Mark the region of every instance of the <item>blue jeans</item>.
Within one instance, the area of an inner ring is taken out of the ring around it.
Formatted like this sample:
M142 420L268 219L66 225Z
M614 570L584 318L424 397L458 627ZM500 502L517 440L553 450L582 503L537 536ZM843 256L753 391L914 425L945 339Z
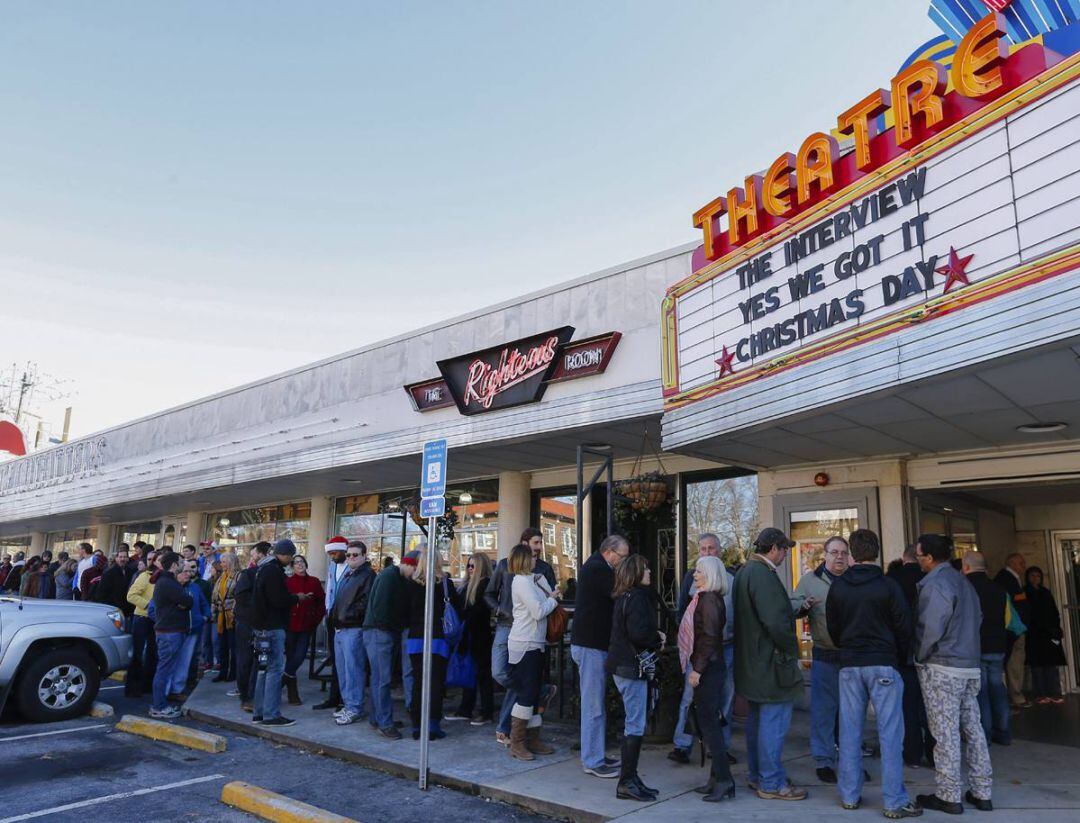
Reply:
M840 705L840 688L839 683L840 669L837 664L813 658L811 669L810 747L811 754L818 768L836 768L837 756L835 732Z
M910 799L903 783L903 752L904 732L903 709L903 682L899 671L890 666L843 667L840 672L840 743L838 785L841 802L853 803L861 798L864 776L862 760L862 744L868 702L872 703L876 714L881 757L883 805L885 810L899 809L909 803Z
M179 659L186 635L184 632L164 632L156 634L158 660L153 682L153 695L152 708L156 710L163 710L168 707L167 696L173 680L178 670ZM182 670L186 677L186 668Z
M727 723L722 726L721 732L725 749L730 750L732 729L731 714L735 696L733 662L734 644L729 642L723 645L724 661L724 677L719 699L720 710ZM690 667L688 667L675 730L672 741L676 747L684 749L692 748L694 740L693 736L685 732L685 727L689 708L694 698L694 690L689 684Z
M364 630L364 644L371 671L370 684L372 703L372 723L380 729L389 729L393 727L393 704L391 696L391 687L394 645L397 641L397 633L382 629L372 629Z
M258 670L253 697L253 716L265 719L281 717L280 708L284 660L285 630L279 629L258 631L254 632L257 639L261 635L269 638L270 649L266 671ZM258 657L256 653L256 667Z
M492 652L492 675L495 680L506 689L496 728L498 732L509 735L511 722L511 712L516 699L516 695L511 687L507 642L511 627L510 625L498 624L495 630Z
M362 628L337 628L335 632L335 659L343 703L347 710L358 715L363 715L365 700L367 665L367 659L364 643L364 632Z
M624 730L624 735L640 737L644 735L646 722L648 687L646 680L626 678L614 675L613 679L622 697L625 715Z
M775 792L788 785L788 777L782 761L784 742L789 729L793 710L793 700L779 703L749 703L749 713L745 729L748 760L749 781L756 784L761 790Z
M988 741L1005 745L1011 743L1010 708L1007 689L1004 677L1004 653L982 654L980 662L981 676L981 685L979 695L979 702L982 724Z
M571 645L571 654L579 673L580 731L581 760L584 768L595 768L603 764L605 755L606 721L605 701L607 676L604 667L608 653L597 649ZM629 726L629 710L627 712Z
M173 694L178 694L184 692L188 679L189 670L195 655L197 646L200 642L200 629L186 634L179 653L176 667L168 691Z
M213 664L215 660L215 649L217 637L216 621L210 620L201 627L201 650L202 662L205 664Z
M408 639L408 629L402 631L400 654L401 659L404 700L405 707L407 711L411 710L411 704L413 688L413 674L410 656L407 650L406 646Z

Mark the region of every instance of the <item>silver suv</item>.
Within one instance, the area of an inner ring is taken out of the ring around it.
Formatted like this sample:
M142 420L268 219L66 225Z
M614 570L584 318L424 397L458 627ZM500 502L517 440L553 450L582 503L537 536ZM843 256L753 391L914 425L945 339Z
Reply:
M121 611L112 606L90 603L1 596L0 601L0 712L9 698L13 698L20 712L26 719L42 722L68 719L87 712L98 691L101 679L128 666L132 655L132 637L124 631L125 619Z

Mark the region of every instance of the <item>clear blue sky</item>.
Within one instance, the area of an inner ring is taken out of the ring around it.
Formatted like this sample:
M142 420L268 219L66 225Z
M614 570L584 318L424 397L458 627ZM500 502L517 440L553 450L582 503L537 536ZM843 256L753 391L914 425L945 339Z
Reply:
M5 4L0 42L0 364L36 360L46 372L72 379L78 435L696 238L689 221L692 211L815 130L833 127L837 113L887 81L910 51L937 33L926 16L926 0L642 2L62 2Z

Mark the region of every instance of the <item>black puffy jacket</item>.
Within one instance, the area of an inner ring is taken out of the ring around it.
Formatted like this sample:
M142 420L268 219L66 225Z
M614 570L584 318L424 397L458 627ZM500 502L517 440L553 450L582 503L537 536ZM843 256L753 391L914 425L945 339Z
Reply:
M647 650L658 650L661 646L661 639L659 634L655 606L651 592L643 586L637 586L624 594L614 602L611 635L605 667L606 673L639 680L637 655Z

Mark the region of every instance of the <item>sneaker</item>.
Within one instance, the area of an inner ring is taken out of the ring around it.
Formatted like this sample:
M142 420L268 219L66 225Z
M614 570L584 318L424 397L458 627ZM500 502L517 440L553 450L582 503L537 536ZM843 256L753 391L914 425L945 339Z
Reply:
M757 792L758 798L769 800L796 801L804 800L808 797L808 793L803 789L794 786L789 783L776 791L768 791L758 788Z
M586 767L583 771L587 774L595 777L607 779L618 778L620 774L620 769L602 762L599 766L593 767Z
M496 731L496 742L503 746L510 746L510 740L509 735Z
M238 688L234 688L229 691L226 694L227 697L240 697L240 692Z
M253 705L252 701L246 701L241 703L241 710L245 712L252 713L253 711Z
M333 717L337 718L343 716L348 711L344 706L339 708L333 712Z
M838 780L835 770L831 767L823 767L817 769L816 772L817 777L821 782L829 784L836 784Z
M861 798L859 798L850 803L841 801L841 807L845 810L858 810L861 806Z
M690 754L689 750L679 747L675 747L668 753L667 758L672 761L681 764L690 764Z
M334 715L334 722L338 725L348 725L357 721L360 717L358 713L355 713L347 709L346 709Z
M923 809L939 811L947 814L958 815L963 814L963 807L961 803L957 802L955 803L943 800L935 794L927 794L925 795L918 795L916 799L916 804Z
M176 707L169 707L163 710L156 710L151 708L149 711L149 717L156 719L173 719L181 717L182 713L180 709Z
M921 808L913 803L909 802L905 806L895 809L886 809L883 813L886 818L891 819L901 819L921 816L923 812Z
M470 721L470 726L482 726L492 722L492 718L488 717L478 716Z
M252 724L262 724L263 720L262 715L253 715L252 720Z
M279 716L275 718L267 719L262 720L261 725L271 727L284 727L294 725L296 721L283 716Z
M377 729L378 734L390 740L402 740L402 733L395 727L384 728Z
M621 767L621 761L619 758L615 758L604 756L603 763L608 766L615 767Z
M471 716L455 713L443 717L444 721L467 721L471 720Z

